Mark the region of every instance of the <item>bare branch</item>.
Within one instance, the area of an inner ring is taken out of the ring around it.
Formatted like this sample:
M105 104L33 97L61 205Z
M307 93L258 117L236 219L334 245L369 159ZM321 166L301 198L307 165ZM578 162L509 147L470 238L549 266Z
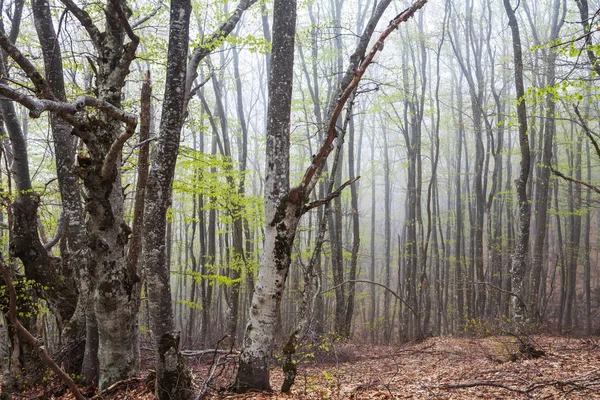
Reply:
M583 118L580 113L577 105L573 105L576 114L580 122L583 127L587 137L591 141L594 148L598 157L600 158L600 147L598 143L593 136L591 130L588 126Z
M86 30L92 41L97 50L100 50L102 37L102 34L98 28L96 27L88 13L84 10L78 7L73 0L60 0L66 7L79 21Z
M0 95L9 99L17 102L29 109L31 118L39 118L44 111L52 112L61 116L77 126L81 124L81 121L74 121L73 117L80 111L86 107L90 107L98 109L104 112L111 117L128 125L137 125L137 118L133 115L125 112L106 101L89 96L80 96L72 103L63 102L52 99L38 99L21 93L7 85L0 83Z
M596 27L596 29L590 31L583 34L576 38L571 40L558 43L555 44L550 46L550 48L553 48L565 46L569 44L577 42L582 39L586 39L586 44L589 37L590 36L599 31L600 31L600 27Z
M38 96L45 99L55 99L47 82L32 63L21 53L19 49L10 42L9 38L2 34L0 34L0 47L5 50L10 57L16 62L29 78L35 86Z
M212 35L202 42L202 44L195 48L189 61L186 74L186 84L184 100L184 110L186 110L190 100L193 95L192 90L193 83L197 77L197 70L201 61L212 52L214 48L214 44L220 42L230 34L237 25L244 12L254 4L258 0L241 0L238 4L235 11L230 15L228 19L217 28Z
M307 197L312 191L317 182L327 158L333 147L333 142L337 137L336 123L348 99L357 86L377 52L383 49L384 43L386 39L394 30L398 28L399 24L406 21L413 16L415 12L424 6L428 0L418 0L410 7L395 17L381 35L364 59L353 72L354 74L349 84L344 88L342 93L332 109L329 118L329 123L327 131L327 136L319 151L313 159L311 164L305 173L299 188L301 190L295 192L303 198ZM289 198L293 201L298 201L298 199Z
M88 96L80 96L74 101L73 105L80 111L83 107L90 107L98 109L104 112L109 116L124 123L128 125L133 125L137 124L137 118L134 114L127 113L108 102L103 100L98 99L94 97Z
M132 29L135 29L139 27L139 26L147 21L156 15L164 6L162 2L159 5L152 10L145 16L136 21L131 24Z
M416 311L399 295L393 290L387 286L383 284L376 282L368 280L346 280L340 284L326 290L320 292L319 294L321 294L334 290L339 287L345 284L353 282L356 283L366 283L382 287L406 306L414 315L418 319L420 318ZM419 331L419 336L424 337L423 332L422 334L420 323L416 324Z
M74 116L78 110L76 105L53 100L39 99L26 95L16 90L5 84L0 83L0 96L4 97L19 103L29 110L29 116L32 118L39 118L44 111L53 112L64 117ZM68 122L72 122L72 118L71 120Z
M141 141L133 146L129 152L125 157L123 157L122 165L124 165L131 156L132 156L135 149L139 148L146 145L147 144L152 142L158 140L158 136L154 136L147 139ZM142 129L140 126L140 130Z
M517 294L511 291L506 290L496 285L492 284L488 282L473 281L472 283L474 283L480 285L488 286L500 292L516 297L518 300L522 302L526 310L527 310L527 308L526 304L521 297Z
M361 176L359 176L351 180L349 180L344 183L333 192L329 196L324 199L317 200L306 205L303 210L303 214L312 209L327 204L334 199L340 196L342 192L345 188L359 180Z
M600 188L594 185L588 183L565 175L561 172L557 170L552 167L550 167L551 170L553 174L565 180L582 185L594 191L599 194L600 194Z
M109 150L106 155L102 166L101 173L101 178L104 180L108 179L112 171L115 167L115 163L125 143L129 138L134 135L137 124L137 118L131 124L127 124L125 130L112 144Z
M67 218L64 212L65 211L63 211L60 216L58 222L58 223L55 234L48 242L43 244L43 246L46 250L50 251L59 241L64 231L64 228L66 224L65 221Z

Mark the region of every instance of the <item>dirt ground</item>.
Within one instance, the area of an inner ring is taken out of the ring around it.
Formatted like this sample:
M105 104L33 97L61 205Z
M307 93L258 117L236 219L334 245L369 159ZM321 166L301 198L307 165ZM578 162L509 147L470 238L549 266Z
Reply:
M232 380L235 370L236 354L208 354L186 358L191 367L197 395L202 391L208 399L395 399L527 399L600 399L600 338L581 339L560 337L535 336L536 347L544 351L546 356L534 359L513 359L519 346L511 337L493 337L481 339L455 338L431 338L419 343L411 343L401 346L382 346L353 343L335 343L299 353L298 376L291 394L266 393L232 394L224 389ZM134 379L116 386L112 391L99 395L87 394L97 399L153 399L143 379ZM279 366L273 367L271 382L274 389L281 386L283 375ZM72 399L72 394L51 393L46 389L47 398ZM37 389L24 394L30 398L39 398L44 394ZM210 383L205 381L211 375Z

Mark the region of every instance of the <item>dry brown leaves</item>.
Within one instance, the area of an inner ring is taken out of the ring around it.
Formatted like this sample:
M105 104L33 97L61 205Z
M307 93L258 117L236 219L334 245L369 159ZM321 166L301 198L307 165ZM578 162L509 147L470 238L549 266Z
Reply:
M292 393L287 395L275 393L251 393L240 395L223 391L235 374L235 357L223 358L207 393L210 399L392 399L527 399L600 399L600 339L580 339L539 336L534 338L538 347L546 351L547 356L539 359L508 361L518 346L511 337L495 337L480 339L456 338L432 338L420 343L412 343L401 346L380 346L351 343L335 344L336 351L346 357L301 362L298 367L298 376ZM106 398L118 400L131 399L154 399L141 380L124 386ZM211 359L205 359L192 366L196 384L200 389L211 366ZM271 380L274 388L279 388L283 380L281 370L275 366ZM54 398L71 399L68 395Z

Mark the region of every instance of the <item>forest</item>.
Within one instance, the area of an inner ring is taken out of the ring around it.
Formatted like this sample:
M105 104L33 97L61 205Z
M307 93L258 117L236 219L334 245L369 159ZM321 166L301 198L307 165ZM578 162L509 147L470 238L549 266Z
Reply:
M600 398L600 214L598 210L600 145L600 6L584 0L220 0L0 0L0 400L24 398L104 399L139 398L157 399L248 398L276 396L315 398Z

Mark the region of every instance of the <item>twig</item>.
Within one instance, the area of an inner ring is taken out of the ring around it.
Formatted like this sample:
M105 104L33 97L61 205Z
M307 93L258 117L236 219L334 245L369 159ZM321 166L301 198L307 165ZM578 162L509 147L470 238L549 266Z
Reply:
M582 39L586 38L599 31L600 31L600 27L597 27L597 28L586 33L574 39L567 41L555 44L551 46L550 47L550 48L554 48L577 42L578 41Z
M216 370L218 366L224 364L219 364L219 360L216 360L216 356L220 351L218 348L221 343L226 339L229 338L229 335L226 335L220 339L217 343L213 352L213 358L211 362L211 366L209 370L209 373L206 379L203 383L198 394L196 395L195 400L199 400L203 398L208 388L210 381L214 378ZM228 353L225 357L231 354L233 350L233 342Z
M475 284L488 286L498 291L515 297L520 301L522 302L524 306L526 311L527 311L526 303L523 300L519 295L511 291L505 290L500 287L490 283L488 282L474 281L471 283L475 283Z
M123 156L122 166L126 164L127 160L132 156L134 151L138 148L143 146L153 141L154 141L158 140L158 136L154 136L142 141L141 141L132 147L129 153L124 157Z
M387 290L393 296L403 303L415 316L418 320L419 316L414 309L410 306L406 300L405 300L393 290L387 286L383 284L376 282L368 280L347 280L339 284L326 290L320 292L319 294L323 294L330 291L334 290L339 287L347 283L355 282L356 283L368 283L374 285L379 286ZM424 336L421 330L420 324L416 324L419 330L420 337L424 337Z

